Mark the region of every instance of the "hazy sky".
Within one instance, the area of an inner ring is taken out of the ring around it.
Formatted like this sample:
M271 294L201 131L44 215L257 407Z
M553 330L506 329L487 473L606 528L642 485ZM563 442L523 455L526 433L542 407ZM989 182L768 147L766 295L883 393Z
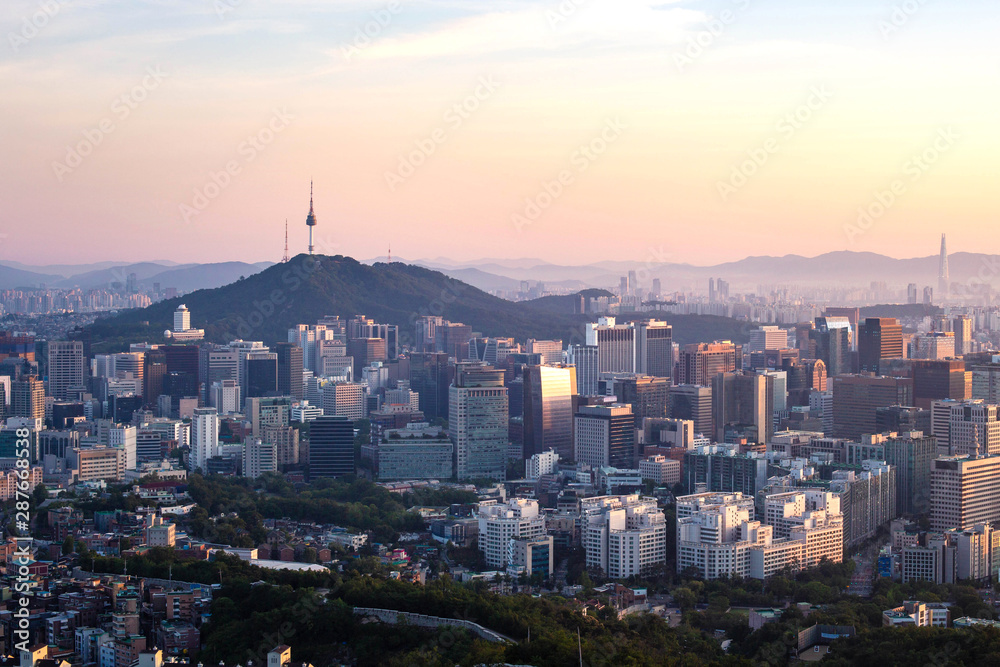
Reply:
M397 258L537 257L560 263L623 259L716 263L753 255L863 250L903 257L934 254L944 230L951 250L999 252L997 185L1000 5L994 0L693 0L436 1L240 0L4 0L0 3L2 104L0 108L0 258L30 263L162 258L178 261L279 260L285 219L289 219L292 253L305 250L310 177L315 179L318 250L364 258L385 254L388 243Z

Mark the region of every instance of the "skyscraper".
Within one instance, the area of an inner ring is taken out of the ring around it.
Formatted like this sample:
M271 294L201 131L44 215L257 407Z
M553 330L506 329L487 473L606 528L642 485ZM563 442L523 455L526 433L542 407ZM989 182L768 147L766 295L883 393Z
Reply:
M674 365L672 327L664 322L655 320L635 322L636 334L636 372L660 378L672 378Z
M569 345L567 357L568 362L576 367L577 393L582 396L589 396L596 395L598 391L598 382L600 374L598 370L598 346L582 345Z
M768 443L773 435L774 376L739 371L718 374L712 382L713 418L716 440L720 442L733 441L726 436L747 437L751 443Z
M868 372L880 375L880 362L884 359L895 359L903 357L902 327L895 318L875 317L868 317L859 325L858 352L860 373Z
M487 366L465 366L456 370L454 381L450 389L449 425L450 435L455 447L456 466L455 471L458 479L505 479L508 442L508 389L504 385L504 372Z
M596 468L606 466L622 468L634 468L637 464L634 421L631 406L624 404L608 404L606 405L580 406L574 418L575 454L573 458L579 463L584 463Z
M665 418L668 414L670 383L669 378L655 377L650 375L631 374L614 376L600 382L600 386L611 389L599 392L606 395L614 394L618 403L629 404L632 408L636 429L641 429L645 418Z
M72 398L73 394L72 389L81 391L85 389L84 374L85 363L84 358L83 341L51 341L48 345L48 382L49 394L57 400L66 400Z
M13 416L34 419L45 419L45 395L44 384L37 376L29 375L12 383L11 412Z
M939 285L938 283L939 297L943 302L948 300L950 288L950 282L948 256L946 242L946 235L942 233L939 264Z
M447 419L449 412L449 387L454 376L455 367L449 364L447 353L413 353L410 357L409 381L411 390L417 392L419 397L419 408L424 414L426 419L430 421L440 418Z
M850 373L852 369L851 336L850 321L845 317L816 317L816 328L809 331L809 336L814 348L816 358L823 360L827 370L828 377Z
M695 433L710 437L714 435L712 408L712 390L710 386L703 386L686 384L672 387L669 392L668 397L669 405L668 412L669 418L689 420L694 422Z
M586 345L591 346L596 346L598 350L598 372L635 372L635 340L636 332L633 326L617 324L614 317L602 317L595 323L587 323L586 328Z
M833 398L832 408L833 414L833 437L857 439L864 434L876 433L876 408L897 405L913 405L913 380L909 378L860 376L854 375L843 375L832 378Z
M217 410L213 408L195 408L191 428L191 441L189 457L189 469L193 471L197 469L207 472L207 461L218 454L219 419Z
M303 349L294 343L280 342L275 345L275 351L277 355L277 389L279 394L291 396L300 401L304 396L303 371Z
M677 383L709 386L716 375L736 370L742 367L742 346L735 345L729 341L716 342L707 344L691 344L685 345L681 348L678 366Z
M310 481L320 478L334 478L355 474L353 421L344 417L324 416L310 422L309 461Z
M968 315L960 314L953 319L952 328L955 338L955 356L960 357L973 351L971 346L972 340L972 320Z
M576 368L572 366L541 366L525 366L523 377L524 405L523 454L525 459L553 448L562 459L573 459L573 398L577 393Z

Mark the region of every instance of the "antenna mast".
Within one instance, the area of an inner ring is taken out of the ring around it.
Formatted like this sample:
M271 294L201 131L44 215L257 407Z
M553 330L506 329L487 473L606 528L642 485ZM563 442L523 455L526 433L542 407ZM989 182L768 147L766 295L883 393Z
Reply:
M286 218L285 227L285 241L284 254L282 259L282 263L287 263L289 260L288 233L288 222Z

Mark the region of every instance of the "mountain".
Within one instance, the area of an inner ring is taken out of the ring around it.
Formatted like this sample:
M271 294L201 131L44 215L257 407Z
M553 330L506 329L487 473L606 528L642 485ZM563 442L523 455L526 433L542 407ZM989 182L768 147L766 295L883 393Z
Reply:
M430 313L472 326L474 331L487 336L510 336L522 342L528 338L560 339L567 343L583 343L584 325L591 317L572 314L572 297L552 297L517 303L501 299L437 271L401 263L365 265L349 257L299 255L285 264L279 264L220 288L199 290L179 298L163 301L144 309L126 311L97 321L75 336L90 341L93 354L124 349L130 342L163 341L163 331L172 325L173 310L182 302L191 310L192 326L205 329L207 341L226 342L234 339L261 340L268 344L286 340L288 328L301 323L313 323L330 314L347 319L360 314L400 327L400 342L411 343L415 318ZM674 325L676 342L685 343L721 339L744 341L752 324L720 317L652 313L634 316L656 316Z
M116 316L100 319L80 334L90 339L94 353L122 348L130 342L162 340L163 331L171 326L173 310L183 302L192 312L192 326L205 329L208 341L227 342L236 338L260 340L270 343L286 340L288 328L300 323L313 323L326 315L338 315L346 319L361 313L382 322L399 325L402 342L412 335L412 323L421 314L437 314L455 322L464 322L485 335L579 340L584 317L540 312L490 295L474 287L427 268L399 263L366 265L348 257L298 255L287 263L275 265L221 288L197 290L183 297L159 302L147 308L121 312Z
M187 264L171 266L150 262L145 262L98 269L80 274L73 275L57 282L55 286L65 288L93 289L109 286L113 283L125 283L129 275L134 273L140 286L150 288L157 282L163 288L171 287L183 292L219 287L234 282L240 278L256 273L272 264L269 263L252 264L241 262L229 262L205 264Z
M651 257L644 261L603 261L585 265L559 265L532 259L502 260L486 259L473 262L458 262L442 258L419 260L415 263L451 273L457 270L475 269L500 279L540 281L553 285L574 281L572 289L617 287L620 277L637 270L641 287L650 287L652 279L660 279L664 292L696 290L706 291L709 278L723 278L739 291L755 291L759 285L779 284L820 287L856 286L867 287L873 282L886 282L891 288L902 289L909 283L937 288L938 255L906 259L898 259L872 252L834 251L811 257L796 255L774 256L755 256L711 266L698 266L669 260L683 258L683 248L671 252L663 251L651 252ZM1000 256L956 251L949 256L951 283L968 284L981 280L1000 288Z
M38 287L41 285L49 285L59 280L60 276L56 275L46 274L26 270L6 265L0 265L0 289L12 289L30 287Z

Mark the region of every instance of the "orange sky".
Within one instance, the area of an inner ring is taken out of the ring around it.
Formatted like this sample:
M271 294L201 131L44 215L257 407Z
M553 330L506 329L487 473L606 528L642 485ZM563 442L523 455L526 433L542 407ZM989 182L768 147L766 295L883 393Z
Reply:
M315 178L318 250L364 258L384 254L390 241L396 257L537 257L564 264L611 259L647 260L652 248L668 247L677 260L709 265L750 255L862 250L904 257L934 254L943 230L952 250L1000 252L993 225L1000 211L990 183L1000 142L997 125L1000 7L987 1L917 3L913 15L893 14L893 2L579 0L559 2L354 2L223 0L173 3L65 0L51 16L39 17L39 2L8 0L0 11L7 43L0 47L0 77L3 81L0 258L32 263L159 259L179 261L278 260L282 252L284 219L290 219L292 252L305 249L309 178ZM859 209L878 214L859 222Z

